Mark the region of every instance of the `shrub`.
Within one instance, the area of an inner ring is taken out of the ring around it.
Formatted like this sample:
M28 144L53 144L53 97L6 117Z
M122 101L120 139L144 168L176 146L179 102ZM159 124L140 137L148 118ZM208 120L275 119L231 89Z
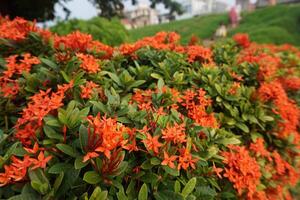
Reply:
M93 39L98 40L108 45L114 45L112 46L119 45L128 40L128 33L124 26L121 24L119 20L114 18L114 19L109 20L104 18L96 17L93 18L89 20L82 20L74 19L66 21L59 22L54 26L51 27L51 31L52 31L59 34L60 35L66 35L70 33L78 30L84 33L91 34L93 38Z
M252 44L246 35L235 35L236 41L230 39L210 49L200 46L182 46L178 44L180 36L175 33L159 33L152 37L145 38L133 44L126 44L113 48L93 40L90 35L76 32L60 37L38 28L32 23L18 18L12 21L2 18L0 22L1 74L0 124L1 128L0 191L1 198L8 199L140 199L289 199L299 197L294 188L299 180L299 121L300 111L298 106L300 83L300 51L289 45L278 46Z

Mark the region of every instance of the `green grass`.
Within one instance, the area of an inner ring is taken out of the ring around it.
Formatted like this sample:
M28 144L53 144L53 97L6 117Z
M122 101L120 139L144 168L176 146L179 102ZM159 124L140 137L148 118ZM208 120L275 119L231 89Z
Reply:
M259 9L251 13L243 13L243 19L239 27L230 31L229 34L230 36L238 32L249 33L251 40L261 43L274 43L276 44L289 43L300 46L300 4L292 4L290 5L281 5ZM193 34L203 39L210 38L214 33L220 22L228 22L228 18L227 14L221 14L219 15L212 15L200 17L196 17L191 19L176 21L170 23L150 26L132 30L129 33L132 41L135 41L146 36L150 36L160 31L175 31L182 35L182 43L187 43Z
M274 44L290 43L295 45L300 46L300 4L293 4L289 5L278 5L278 6L259 9L252 13L248 13L243 15L243 19L239 27L231 31L230 35L239 32L244 32L249 34L252 40L261 43L276 43Z
M183 43L187 43L193 34L199 37L200 38L208 38L212 36L219 25L220 21L225 23L228 21L228 17L225 13L220 15L211 15L200 17L195 17L190 19L174 21L169 23L162 24L149 26L132 30L130 30L129 34L133 42L134 41L135 41L146 36L151 36L160 31L175 31L181 35Z

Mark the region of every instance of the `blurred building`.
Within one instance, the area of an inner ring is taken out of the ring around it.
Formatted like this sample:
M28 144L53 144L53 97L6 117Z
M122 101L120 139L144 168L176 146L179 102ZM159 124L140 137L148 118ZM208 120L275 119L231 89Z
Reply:
M235 5L240 6L240 7L242 11L249 10L249 8L251 5L250 0L236 0Z
M176 17L176 19L185 19L190 18L195 16L204 15L212 13L217 13L224 12L227 10L228 6L227 4L221 1L215 0L176 0L177 2L181 4L182 7L184 12L183 14Z
M256 6L259 7L264 7L270 5L280 4L285 3L295 3L300 2L300 0L257 0Z
M138 4L137 7L132 10L124 12L124 19L122 19L122 22L124 26L128 29L131 29L145 26L153 24L158 24L159 20L158 16L158 12L154 9L150 8L148 5L144 4Z

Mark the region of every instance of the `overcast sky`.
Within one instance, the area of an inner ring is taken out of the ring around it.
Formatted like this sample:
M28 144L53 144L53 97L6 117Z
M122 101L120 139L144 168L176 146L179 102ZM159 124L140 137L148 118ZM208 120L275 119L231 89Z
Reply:
M97 15L97 11L95 7L87 0L73 0L65 4L66 6L71 12L70 19L72 18L85 19L89 19ZM57 16L58 16L62 19L66 18L65 17L65 14L61 6L57 5L56 4L55 8ZM125 9L131 8L131 2L132 1L128 0L125 3ZM225 2L230 5L233 5L235 1L236 0L219 0ZM149 3L149 1L147 0L137 0L140 1L138 2Z

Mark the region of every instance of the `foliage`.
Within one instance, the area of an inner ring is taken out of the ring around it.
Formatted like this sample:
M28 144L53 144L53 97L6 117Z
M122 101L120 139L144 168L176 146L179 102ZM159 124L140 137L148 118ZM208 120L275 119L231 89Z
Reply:
M300 54L299 50L291 46L260 45L250 42L248 35L240 34L209 49L198 45L180 46L178 34L161 32L152 37L147 37L133 44L124 44L114 48L93 40L90 35L77 32L64 36L53 35L49 32L38 28L28 21L20 27L21 18L11 21L1 18L0 23L0 56L1 75L0 122L1 131L0 150L0 197L4 199L153 199L161 200L172 199L282 199L300 198L295 186L299 181L299 124ZM5 29L8 23L11 29Z
M77 30L82 31L80 32L91 34L93 37L93 39L98 40L106 44L116 46L114 45L119 45L124 42L128 40L128 34L126 30L119 20L115 18L110 20L103 18L97 17L95 17L89 20L83 20L73 19L71 20L58 22L56 25L51 27L51 31L52 31L59 34L60 35L65 35Z

